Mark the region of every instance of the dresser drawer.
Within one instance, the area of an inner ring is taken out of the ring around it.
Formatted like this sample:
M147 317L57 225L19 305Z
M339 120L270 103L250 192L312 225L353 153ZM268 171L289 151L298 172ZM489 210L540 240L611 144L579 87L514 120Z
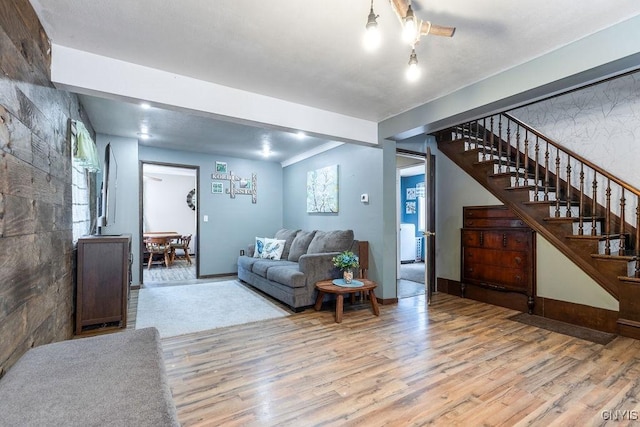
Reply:
M465 207L463 210L463 227L480 227L484 228L491 227L495 228L508 227L526 227L526 224L510 210L502 206L484 206L482 207Z
M500 289L521 291L530 293L531 287L529 279L531 274L520 268L514 268L500 267L492 265L473 263L464 264L463 271L463 281L492 287Z
M463 261L464 265L468 265L476 263L500 267L522 269L527 272L530 267L530 255L528 252L520 251L514 251L495 249L490 249L474 247L463 247Z
M498 229L484 230L472 229L462 229L462 247L479 247L491 249L512 250L526 250L531 247L532 233L530 230Z

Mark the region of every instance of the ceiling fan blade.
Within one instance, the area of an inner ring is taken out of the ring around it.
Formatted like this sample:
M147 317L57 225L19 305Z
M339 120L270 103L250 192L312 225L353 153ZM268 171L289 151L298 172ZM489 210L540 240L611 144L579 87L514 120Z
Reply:
M455 27L449 27L432 24L428 21L423 21L421 28L421 35L425 35L429 34L437 36L453 37L456 29Z
M403 23L403 19L405 16L406 12L408 8L408 4L406 0L390 0L391 5L393 9L401 24Z

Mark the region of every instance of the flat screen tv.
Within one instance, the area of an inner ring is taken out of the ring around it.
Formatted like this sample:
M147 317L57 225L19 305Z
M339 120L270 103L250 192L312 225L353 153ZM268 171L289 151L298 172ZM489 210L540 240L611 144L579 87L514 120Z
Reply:
M117 179L117 162L112 150L110 142L105 146L105 153L102 180L97 202L97 234L103 235L106 227L115 224L116 220L116 201Z

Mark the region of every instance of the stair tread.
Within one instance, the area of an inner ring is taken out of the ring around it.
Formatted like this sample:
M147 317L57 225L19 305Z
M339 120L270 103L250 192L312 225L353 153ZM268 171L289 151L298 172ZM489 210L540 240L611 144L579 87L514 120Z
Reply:
M593 258L604 259L616 261L632 261L636 258L635 257L630 255L615 255L595 254L591 254L592 259Z
M561 217L546 217L542 220L554 222L552 221L567 222L579 222L580 218L581 217L575 217L573 216L569 217L563 216L559 216ZM595 218L591 217L582 217L583 222L586 223L593 222L591 221ZM602 221L606 218L602 217L595 217L596 222L597 221Z
M570 235L566 236L566 238L575 239L596 240L601 241L605 241L607 236L605 235L600 234L598 235L585 234L581 235ZM613 240L621 238L619 234L615 234L617 235L609 235L609 240L613 239Z
M640 285L640 278L638 278L627 276L618 276L618 279L622 281L635 283Z

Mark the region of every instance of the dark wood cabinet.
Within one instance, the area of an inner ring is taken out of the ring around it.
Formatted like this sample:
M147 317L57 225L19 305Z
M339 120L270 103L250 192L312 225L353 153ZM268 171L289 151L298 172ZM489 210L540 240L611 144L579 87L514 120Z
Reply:
M533 312L535 293L535 234L529 227L505 206L484 206L480 207L463 207L463 227L461 231L461 289L463 297L468 290L466 285L475 285L491 291L515 293L515 296L496 295L492 296L491 292L484 292L482 300L493 302L491 298L508 304L497 304L520 309L526 308L529 313Z
M117 328L125 328L129 293L131 257L131 235L121 235L119 236L88 236L79 239L77 245L77 275L75 331L76 335Z

